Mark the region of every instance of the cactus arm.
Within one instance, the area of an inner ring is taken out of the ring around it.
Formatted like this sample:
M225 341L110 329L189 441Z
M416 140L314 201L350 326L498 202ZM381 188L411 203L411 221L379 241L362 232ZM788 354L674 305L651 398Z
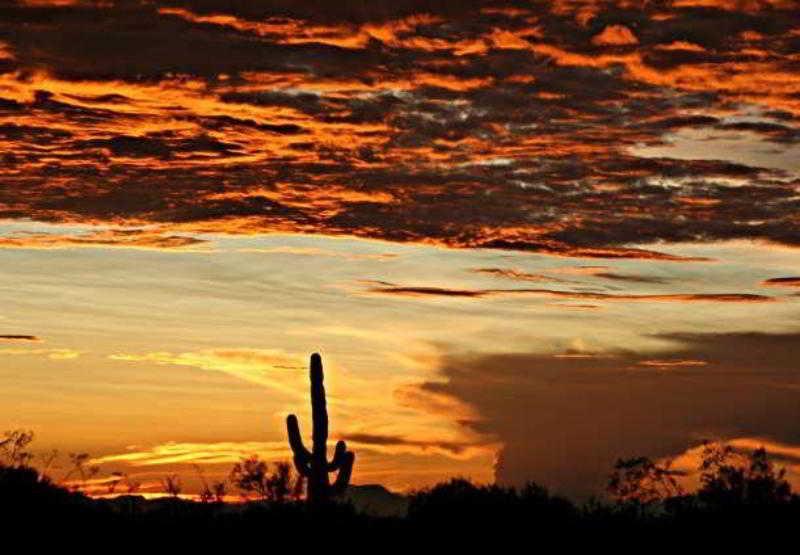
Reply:
M296 416L292 414L287 417L286 425L290 446L293 452L293 459L294 465L298 473L308 478L311 458L311 453L304 447L299 428L298 420Z
M310 365L311 391L312 410L313 432L312 430L313 444L312 453L315 458L319 457L319 460L325 460L327 456L328 422L328 418L324 385L324 376L322 363L320 355L315 353L311 358Z
M308 478L310 474L310 469L309 465L302 460L299 456L295 455L293 459L294 465L298 473L303 477Z
M343 461L336 479L332 487L333 495L338 496L344 494L349 484L351 478L355 457L354 452L347 451L343 456Z
M332 460L328 467L328 471L335 471L339 470L344 462L344 457L347 451L347 447L345 442L341 440L337 442Z
M302 440L297 417L292 414L287 417L286 425L290 446L296 459L299 459L302 464L308 464L311 458L311 454L305 447Z

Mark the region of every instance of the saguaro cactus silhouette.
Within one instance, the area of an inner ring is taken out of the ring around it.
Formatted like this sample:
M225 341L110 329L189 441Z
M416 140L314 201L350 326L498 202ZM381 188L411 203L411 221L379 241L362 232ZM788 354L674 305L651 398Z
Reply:
M347 447L344 441L337 442L331 463L327 459L328 419L325 391L323 382L324 378L321 356L316 353L311 356L310 365L311 396L313 429L312 433L313 443L311 452L304 446L296 416L292 414L287 417L287 429L289 442L294 455L294 463L298 472L307 479L308 489L308 500L315 504L324 503L344 493L349 483L352 472L355 456ZM339 471L333 484L328 474Z

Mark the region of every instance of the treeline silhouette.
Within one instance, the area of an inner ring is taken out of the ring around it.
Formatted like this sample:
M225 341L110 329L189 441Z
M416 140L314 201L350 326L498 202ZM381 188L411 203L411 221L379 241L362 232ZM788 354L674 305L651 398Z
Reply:
M85 466L89 458L83 454L70 456L73 467L59 483L46 469L36 468L28 447L33 437L29 432L8 432L0 442L0 523L9 527L28 523L50 531L89 530L98 535L113 534L125 537L153 533L197 539L200 530L206 539L233 538L249 542L255 533L300 534L306 541L344 534L377 540L392 537L402 542L423 537L449 538L450 543L490 537L528 541L531 536L577 540L684 538L700 534L706 538L730 538L732 533L774 534L791 529L800 519L800 496L793 494L783 469L776 468L765 449L743 452L723 443L707 442L700 452L697 490L687 494L679 483L684 473L644 457L621 460L612 469L606 497L579 504L552 494L534 483L518 489L496 485L477 485L463 479L454 479L408 495L405 515L380 516L347 497L324 504L305 502L303 480L294 476L288 463L277 464L273 473L258 457L249 457L236 464L227 481L212 483L202 480L202 491L191 499L182 496L180 478L172 474L163 480L164 497L149 500L137 494L135 481L125 485L121 474L112 498L92 498L81 491L80 484L97 475L97 468ZM229 503L233 489L241 495L241 502Z

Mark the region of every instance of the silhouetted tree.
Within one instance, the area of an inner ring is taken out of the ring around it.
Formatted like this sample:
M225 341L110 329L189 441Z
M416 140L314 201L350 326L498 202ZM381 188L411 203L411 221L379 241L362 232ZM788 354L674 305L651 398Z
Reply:
M268 472L267 463L263 461L256 455L252 455L235 464L230 474L230 482L239 489L245 496L253 494L262 499L266 499L268 495Z
M112 472L110 479L107 486L107 494L114 494L118 486L122 483L124 478L122 472Z
M214 502L220 503L224 502L224 499L227 492L227 484L224 480L222 481L216 481L211 484L211 492L213 495Z
M683 495L683 490L675 477L684 476L685 472L671 469L672 460L659 465L646 457L637 457L628 459L620 459L616 462L607 487L608 494L619 503L633 503L641 505L648 505L663 501L669 498Z
M165 493L172 497L178 497L182 491L182 485L181 480L179 476L175 474L171 474L162 478L162 486Z
M45 454L41 455L42 465L40 472L45 477L48 473L53 464L59 455L59 451L57 449L53 449Z
M20 430L6 431L2 440L0 440L0 464L14 468L27 467L34 456L26 449L34 438L33 431Z
M558 523L569 526L577 516L573 506L566 500L551 496L544 488L532 483L521 490L497 485L476 485L465 479L457 478L414 493L411 497L408 510L408 518L413 524L439 531L445 529L453 533L490 528L494 529L524 527L530 522L545 523Z
M267 463L259 459L258 455L252 455L235 464L230 475L231 482L246 496L254 494L259 499L281 503L286 501L291 496L296 498L298 483L302 484L302 476L294 480L291 466L286 462L276 463L276 472L269 474Z
M124 482L127 494L132 494L136 493L140 490L141 486L141 482L133 479L127 474L123 474L124 478Z
M295 476L294 480L290 494L292 499L295 501L300 501L303 497L305 493L306 487L306 480L304 476L298 473Z
M220 503L224 502L224 497L227 491L227 483L225 480L213 482L209 484L201 468L195 464L195 468L201 483L201 489L198 496L201 503Z
M328 418L324 385L324 374L320 355L315 353L310 358L310 375L313 430L312 435L313 443L311 452L304 446L301 436L297 417L292 414L287 417L287 429L289 442L294 456L294 464L299 474L306 478L308 498L312 504L324 504L331 499L343 494L350 482L355 456L347 447L344 441L337 442L331 463L327 459ZM339 472L333 484L330 483L329 473Z
M70 453L69 458L71 463L71 467L67 474L62 478L61 482L76 491L86 487L89 481L100 473L100 467L96 465L90 465L86 464L90 461L90 455L87 453ZM80 482L69 484L70 479L77 475L80 479Z
M700 475L701 487L697 495L702 501L715 506L730 506L747 504L764 505L788 502L791 498L791 486L785 478L786 469L776 469L770 460L766 450L762 447L754 450L747 454L736 451L732 446L717 442L705 442L701 456Z
M291 466L287 463L277 463L275 472L268 480L267 484L268 490L268 498L277 502L284 502L289 496L292 490L292 485Z
M138 481L133 480L126 472L115 471L110 474L107 484L107 493L112 495L121 490L128 494L134 493L138 491L141 485Z

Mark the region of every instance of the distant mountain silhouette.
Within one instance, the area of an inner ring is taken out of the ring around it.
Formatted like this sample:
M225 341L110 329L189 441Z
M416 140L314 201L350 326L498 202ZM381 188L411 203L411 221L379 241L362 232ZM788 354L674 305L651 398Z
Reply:
M407 513L410 501L409 497L392 492L380 484L370 484L368 485L351 485L342 500L347 503L351 503L357 511L376 517L404 517Z

